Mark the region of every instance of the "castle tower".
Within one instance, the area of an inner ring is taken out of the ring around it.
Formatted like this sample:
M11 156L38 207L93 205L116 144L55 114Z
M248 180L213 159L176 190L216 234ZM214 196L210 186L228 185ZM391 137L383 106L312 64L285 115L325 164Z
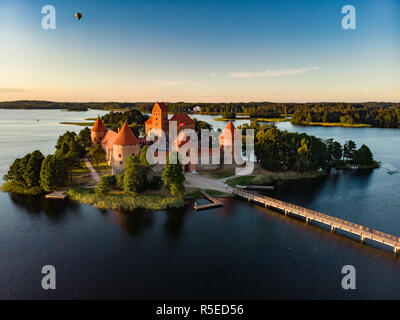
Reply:
M156 129L163 130L166 136L168 136L168 111L164 103L160 103L156 102L153 107L151 116L145 123L145 131L146 135L150 130Z
M229 153L232 158L232 162L226 164L235 164L235 157L234 159L235 152L239 152L235 149L235 144L237 144L237 139L240 139L240 135L231 121L230 120L228 124L226 127L222 132L219 138L220 150L221 160L220 164L225 164L225 152L229 152Z
M101 143L103 139L107 132L107 129L104 124L102 120L98 117L94 125L91 130L91 139L93 144L100 143Z
M130 156L135 155L139 156L140 147L139 146L139 141L127 124L126 121L113 142L112 161L112 165L114 170L118 171L122 171L125 166L127 160Z

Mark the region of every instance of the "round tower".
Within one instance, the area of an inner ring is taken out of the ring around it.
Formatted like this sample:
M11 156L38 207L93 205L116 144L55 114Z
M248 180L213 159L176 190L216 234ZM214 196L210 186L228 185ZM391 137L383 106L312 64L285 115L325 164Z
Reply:
M140 148L139 145L139 141L127 124L126 121L113 142L112 163L113 169L117 169L117 171L121 171L125 167L126 161L130 156L135 155L139 156L139 152Z
M100 143L101 143L103 139L107 132L107 129L104 124L102 120L98 117L92 129L91 130L91 136L92 142L93 144Z

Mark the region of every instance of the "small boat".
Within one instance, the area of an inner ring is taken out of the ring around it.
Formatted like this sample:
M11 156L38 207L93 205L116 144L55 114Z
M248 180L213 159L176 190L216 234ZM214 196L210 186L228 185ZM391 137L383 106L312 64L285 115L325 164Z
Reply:
M387 174L391 174L390 175L398 173L396 170L389 170L388 169Z

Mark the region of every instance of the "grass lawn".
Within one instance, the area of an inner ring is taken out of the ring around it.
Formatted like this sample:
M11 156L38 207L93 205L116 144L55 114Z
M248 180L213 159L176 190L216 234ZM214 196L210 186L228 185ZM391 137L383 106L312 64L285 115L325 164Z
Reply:
M234 197L234 195L230 193L226 193L221 191L216 190L206 189L205 191L210 195L216 197Z
M96 183L95 182L91 177L89 169L85 165L84 161L80 160L80 166L78 167L73 168L70 173L72 176L72 182L68 176L67 186L72 187L76 187L89 185L93 185Z
M99 162L99 166L96 166L96 164L92 162L91 162L93 166L97 173L101 176L107 174L111 174L112 172L111 166L106 162L100 163Z
M290 121L290 119L284 118L251 118L251 120L257 120L259 122L283 122Z
M78 126L92 127L94 124L94 122L60 122L59 124L75 125Z
M226 121L233 120L231 121L238 120L247 120L251 119L247 116L248 117L243 117L229 118L225 118L219 117L212 119L215 121Z
M168 208L175 208L184 206L184 199L152 193L146 193L135 195L130 195L119 192L112 192L104 194L97 194L93 189L77 188L72 188L67 193L71 199L85 204L92 205L100 209L121 210L132 210L140 208L151 210L164 210Z
M186 188L185 195L185 199L199 199L204 198L204 195L202 194L200 189L196 188Z
M231 168L227 169L222 168L218 168L218 169L207 171L198 171L198 174L211 178L216 179L220 179L230 177L234 175L235 175L235 169Z
M318 171L298 172L294 171L278 172L269 171L265 170L257 163L256 166L252 174L253 175L235 177L226 181L227 184L232 187L236 187L236 185L267 185L272 183L275 181L285 181L301 179L311 179L316 178L321 176L325 173Z
M231 187L235 189L236 185L248 185L252 184L253 180L256 176L252 175L250 176L241 176L230 179L225 182Z

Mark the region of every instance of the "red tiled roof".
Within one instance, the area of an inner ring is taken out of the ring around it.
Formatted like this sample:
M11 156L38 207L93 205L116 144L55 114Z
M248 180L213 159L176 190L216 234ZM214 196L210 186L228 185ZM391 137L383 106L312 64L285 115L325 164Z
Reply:
M151 115L148 120L145 121L145 123L150 123L148 124L152 123L152 119L153 121L152 116L153 115Z
M158 103L160 102L156 102L153 107L153 108L157 106L158 106L160 107L162 111L167 112L168 112L168 111L164 103L162 102Z
M234 131L236 129L231 120L230 120L228 124L225 129L226 131L226 129L232 131Z
M113 142L114 145L123 145L121 146L130 145L135 145L139 144L139 141L127 124L126 122L125 122L114 141Z
M180 124L184 123L184 125L190 125L196 123L186 114L176 114L168 121L176 121L177 123L178 128Z
M113 149L114 141L118 134L112 130L109 130L105 136L104 137L102 141L102 145L108 150L112 150Z
M104 125L103 121L98 117L92 129L90 130L93 132L106 132L107 130L107 129Z

